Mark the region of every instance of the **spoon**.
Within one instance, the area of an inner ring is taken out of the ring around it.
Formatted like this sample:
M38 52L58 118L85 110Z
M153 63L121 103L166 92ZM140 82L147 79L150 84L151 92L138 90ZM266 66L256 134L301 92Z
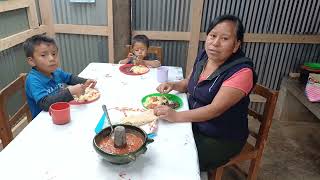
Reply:
M109 137L110 135L112 139L114 136L113 135L114 129L110 119L108 113L106 105L102 105L102 108L106 116L106 120L107 119L109 123L111 128L111 133L110 131Z

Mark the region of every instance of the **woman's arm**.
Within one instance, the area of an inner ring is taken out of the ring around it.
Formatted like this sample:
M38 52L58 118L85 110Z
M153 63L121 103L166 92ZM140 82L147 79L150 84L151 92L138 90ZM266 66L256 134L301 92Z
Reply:
M195 109L187 111L181 112L177 112L178 122L188 121L195 122L205 121L217 117L226 111L241 100L245 95L246 94L242 91L238 89L230 87L223 87L225 86L221 87L217 94L211 103L212 104Z
M183 92L183 93L187 92L188 83L191 75L191 72L188 76L188 78L182 80L177 82L168 82L160 84L157 88L157 92L158 91L161 93L168 93L172 90L175 90L179 92Z
M176 122L199 122L209 120L213 118L217 117L223 113L231 107L237 103L245 96L244 92L238 89L230 87L221 87L217 94L211 103L211 104L198 108L191 110L177 112L173 110L167 106L160 106L155 108L154 111L155 115L160 115L159 118L169 120L167 121Z

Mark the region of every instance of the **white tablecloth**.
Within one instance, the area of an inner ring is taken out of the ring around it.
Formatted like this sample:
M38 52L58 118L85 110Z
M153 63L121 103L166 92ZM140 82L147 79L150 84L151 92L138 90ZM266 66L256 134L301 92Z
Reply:
M84 105L71 105L71 122L65 125L53 125L51 118L47 112L41 112L0 154L0 174L1 180L14 179L26 179L30 180L45 179L101 179L105 180L122 179L141 180L158 179L165 180L172 179L195 180L200 179L200 175L196 148L192 132L190 123L171 123L160 120L157 135L154 139L155 141L147 146L148 150L135 161L125 165L114 165L102 159L95 151L92 144L93 138L95 134L94 130L102 114L101 104L106 104L108 108L117 107L123 107L142 108L141 98L150 93L156 93L155 87L159 84L156 79L156 69L152 69L146 74L139 76L130 76L122 74L119 70L119 65L103 63L90 63L79 76L83 77L96 79L98 82L96 86L101 93L101 97L96 101L92 103ZM174 81L182 79L182 69L179 67L169 67L169 81ZM188 106L185 94L172 92L183 99L183 107L179 110L187 110Z

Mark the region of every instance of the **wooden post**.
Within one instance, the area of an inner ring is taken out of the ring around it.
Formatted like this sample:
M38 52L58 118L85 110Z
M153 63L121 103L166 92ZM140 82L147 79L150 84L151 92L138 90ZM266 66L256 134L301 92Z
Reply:
M108 37L108 43L109 63L114 63L114 46L113 25L113 0L108 0L107 5L107 19L108 23L107 25L109 29L109 33L110 33ZM120 23L122 22L117 22Z
M35 0L29 0L30 5L27 9L27 12L29 24L30 29L34 29L39 27L38 19L37 16L37 12L35 2Z
M189 43L187 61L186 72L186 76L191 72L195 58L196 58L198 52L198 48L200 36L200 31L202 15L202 12L204 0L193 0L191 5L192 9L190 24L190 39Z
M113 0L113 21L118 23L114 23L113 27L114 31L114 55L115 63L116 63L120 60L125 58L127 56L127 52L126 45L130 44L131 23L131 7L130 0L120 0L122 1L117 0Z
M52 37L54 37L55 36L54 25L53 15L52 0L39 0L40 12L41 14L42 24L46 25L47 29L47 34Z

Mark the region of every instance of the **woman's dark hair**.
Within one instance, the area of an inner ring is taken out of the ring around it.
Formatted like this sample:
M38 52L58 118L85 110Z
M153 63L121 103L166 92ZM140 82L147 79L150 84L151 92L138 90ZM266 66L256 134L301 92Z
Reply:
M208 27L206 34L207 32L207 36L213 28L220 23L224 21L231 21L235 23L236 27L236 32L237 40L241 40L239 41L243 42L244 32L244 27L240 19L237 17L233 15L223 15L216 18L210 23L209 28Z
M53 46L57 47L55 40L47 36L43 35L34 35L26 40L23 44L23 46L26 57L33 57L33 55L35 47L36 46L40 45L41 43L45 43L55 45Z
M132 41L132 45L133 45L138 42L145 44L147 47L148 49L149 47L149 38L145 35L137 35L133 37Z

